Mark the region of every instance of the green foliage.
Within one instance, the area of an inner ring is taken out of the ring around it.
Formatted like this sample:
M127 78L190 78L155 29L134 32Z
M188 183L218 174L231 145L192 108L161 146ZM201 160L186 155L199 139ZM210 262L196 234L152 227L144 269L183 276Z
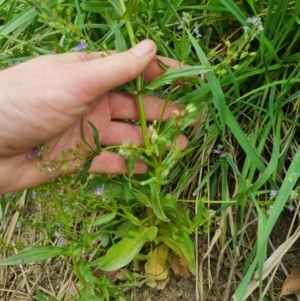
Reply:
M55 160L48 162L45 157L40 169L68 168L71 161L80 160L78 179L72 178L61 179L37 189L38 199L28 201L42 206L42 213L27 217L22 214L21 231L28 225L45 229L44 247L39 242L16 255L0 261L0 265L19 264L23 258L26 264L57 256L67 256L81 285L79 300L119 300L123 288L138 282L142 274L136 277L128 275L128 281L118 289L104 276L96 280L92 272L95 266L110 271L147 260L148 252L162 244L168 246L168 251L179 256L192 274L196 274L194 246L192 236L197 226L200 234L207 232L212 223L219 220L224 234L220 240L220 248L225 246L227 219L225 212L230 208L234 214L235 225L232 252L232 261L236 260L236 247L243 245L243 222L248 206L255 208L258 216L258 238L245 265L244 276L235 293L235 300L242 300L255 269L259 270L261 279L267 241L273 227L287 202L298 200L299 196L294 193L299 177L299 83L300 74L299 23L300 1L213 0L209 5L183 0L161 1L67 1L44 1L36 0L21 2L0 0L0 67L5 68L18 61L24 61L40 55L73 51L82 40L88 42L88 51L109 50L125 51L139 40L150 38L156 42L159 54L174 58L180 62L179 69L173 69L159 61L160 66L167 72L151 82L144 83L141 76L134 82L118 89L137 95L145 147L141 147L125 141L123 145L107 148L100 145L98 132L93 124L88 123L93 136L92 142L87 140L84 130L86 121L82 121L82 140L76 150L68 150ZM127 175L111 177L87 174L93 159L104 150L117 152L124 157L128 170ZM147 124L143 107L143 93L166 99L166 104L171 100L185 105L184 110L173 112L173 118L164 124L161 120ZM5 216L8 204L14 204L15 196L8 195L1 200L2 223L6 223ZM182 132L189 138L189 147L181 152L176 141ZM141 161L149 167L146 175L134 175L136 161ZM68 241L64 245L56 246L55 230ZM215 217L210 213L208 203L221 203ZM190 126L197 116L202 116L194 131ZM91 253L95 254L94 261L88 263L83 259ZM268 197L269 191L280 190L278 197ZM1 246L7 250L13 249L2 241ZM88 151L88 156L80 155L83 148ZM38 291L38 300L45 300L44 296ZM267 208L271 203L273 207L270 215ZM100 195L94 195L98 188L102 191ZM57 229L60 222L64 228ZM261 20L252 18L259 15ZM148 129L152 135L148 139ZM196 214L191 204L197 208Z

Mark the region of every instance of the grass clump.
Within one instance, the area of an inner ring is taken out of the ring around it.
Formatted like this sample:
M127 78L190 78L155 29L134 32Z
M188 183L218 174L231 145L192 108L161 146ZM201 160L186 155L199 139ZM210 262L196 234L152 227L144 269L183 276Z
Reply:
M137 96L145 147L125 143L113 149L127 159L128 175L119 176L87 175L87 171L94 157L104 150L99 144L97 128L90 124L95 141L77 179L73 177L60 179L21 195L11 194L2 198L2 228L7 227L8 219L4 214L10 210L18 213L18 231L28 231L28 227L34 229L35 237L29 232L27 241L18 240L19 244L13 247L5 236L1 242L3 256L13 248L26 250L0 261L1 265L29 264L58 256L68 258L76 279L78 293L73 296L74 300L125 300L124 291L133 286L149 285L168 276L171 258L180 258L188 272L200 278L198 298L204 299L202 271L198 269L197 239L208 232L211 225L217 228L215 236L206 249L211 250L217 242L220 250L219 264L223 262L224 254L231 257L232 267L223 300L243 300L252 293L250 283L258 290L260 300L274 298L263 281L267 275L264 264L268 242L272 230L284 208L296 210L299 195L297 186L300 174L299 123L299 21L300 3L288 0L263 2L243 1L212 1L208 4L189 1L56 1L37 1L18 2L13 0L0 3L0 26L1 68L40 55L72 51L125 50L140 40L150 38L156 42L159 54L176 59L182 63L179 69L167 69L164 75L150 83L144 83L142 76L122 89ZM172 120L164 124L159 120L150 125L146 123L142 96L146 93L181 103L185 105L184 112L174 112ZM246 249L245 236L250 218L257 219L257 240L252 242L250 254ZM148 174L141 176L134 175L133 167L136 159L148 164ZM180 133L187 134L190 144L182 153L175 141ZM242 258L245 264L237 288L232 287L238 262ZM114 271L120 271L118 286L108 276ZM59 160L47 163L43 168L59 168ZM201 121L194 127L189 126L198 115ZM45 300L47 294L37 291L39 300ZM16 200L23 200L22 211L16 206ZM148 126L153 133L150 140L146 133ZM178 86L174 83L180 79L186 84ZM99 269L108 273L95 276ZM82 146L87 147L83 134ZM258 276L252 280L255 270Z

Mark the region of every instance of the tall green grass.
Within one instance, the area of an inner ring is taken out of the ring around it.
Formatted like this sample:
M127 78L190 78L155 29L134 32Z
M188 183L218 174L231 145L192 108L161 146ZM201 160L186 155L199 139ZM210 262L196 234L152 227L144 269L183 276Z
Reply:
M198 200L204 196L208 201L222 201L217 213L223 221L223 233L219 243L222 249L230 238L225 228L229 226L225 211L230 205L234 214L235 226L232 248L234 258L237 245L243 253L243 232L239 232L250 206L254 207L258 215L257 239L243 272L244 276L234 294L235 300L243 300L247 287L256 268L260 275L260 300L263 300L262 277L268 239L281 212L291 199L291 194L298 184L300 175L299 122L299 109L300 57L299 30L300 2L290 0L258 2L250 0L237 1L227 0L198 1L178 0L164 1L153 0L149 1L128 1L136 10L130 22L137 40L148 38L156 42L159 54L173 58L192 66L201 65L209 71L190 84L170 92L169 99L185 104L194 104L202 120L194 129L186 129L185 133L189 138L191 151L171 170L163 189L164 193L171 193L181 200ZM121 52L130 46L129 39L124 20L120 20L117 13L117 1L37 1L26 1L6 0L0 2L0 68L7 68L9 64L30 59L39 55L72 51L77 44L84 39L89 45L89 51L116 49ZM264 30L252 40L246 40L243 27L248 26L247 17L260 16ZM228 51L237 52L242 48L244 55L228 62ZM190 22L181 29L177 26L183 23L184 13L190 15ZM267 207L262 205L262 199L273 206L271 213L267 215ZM215 149L226 151L226 156L221 158L215 153ZM269 191L279 190L278 196L270 200ZM196 37L195 26L199 26L202 37ZM158 92L160 96L164 96L162 87Z

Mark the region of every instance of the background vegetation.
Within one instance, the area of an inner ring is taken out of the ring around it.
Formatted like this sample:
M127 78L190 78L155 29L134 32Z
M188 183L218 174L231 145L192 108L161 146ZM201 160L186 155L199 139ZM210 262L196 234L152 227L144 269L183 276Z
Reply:
M134 285L152 284L169 271L170 255L179 257L190 272L200 279L196 297L204 300L201 267L198 262L198 239L213 227L216 239L209 242L207 250L218 244L221 263L226 253L232 265L229 277L232 281L238 264L242 257L245 265L240 271L244 276L235 288L229 285L226 298L234 296L235 300L243 300L251 289L248 284L256 279L260 299L273 297L262 282L275 265L264 264L269 236L283 209L297 211L299 192L297 188L300 171L299 129L300 35L300 2L287 0L278 1L226 0L198 1L181 0L119 1L87 1L71 0L31 1L0 0L0 67L4 68L40 55L78 51L94 51L115 49L122 52L135 42L148 38L156 42L159 54L173 58L182 63L182 69L166 71L168 75L138 90L186 105L185 113L166 124L151 125L157 131L158 139L150 141L151 147L139 150L129 144L115 149L128 158L129 175L114 177L93 174L86 179L82 173L81 183L75 182L75 176L61 179L23 193L23 211L15 207L22 194L9 194L1 198L1 228L4 234L9 224L8 213L10 209L19 214L16 230L28 236L28 227L35 228L39 234L30 243L19 240L14 247L4 237L1 241L2 257L1 265L27 264L60 255L70 258L70 265L80 284L75 300L121 300L125 290ZM107 272L123 268L124 281L116 285L104 276L94 277L95 266ZM183 153L179 153L176 145L167 153L166 148L181 131L189 137L189 148ZM137 157L150 165L149 173L141 177L133 176L131 170L132 163ZM257 240L252 241L251 250L245 247L245 234L252 219L256 221ZM129 92L137 91L136 85L130 84L122 88ZM195 116L200 116L200 122L194 127L188 126ZM173 85L178 78L183 78L186 84L182 86ZM39 300L47 300L47 295L37 292ZM279 260L289 250L291 244L278 256ZM18 249L18 255L9 257L13 248ZM295 231L293 241L299 236Z

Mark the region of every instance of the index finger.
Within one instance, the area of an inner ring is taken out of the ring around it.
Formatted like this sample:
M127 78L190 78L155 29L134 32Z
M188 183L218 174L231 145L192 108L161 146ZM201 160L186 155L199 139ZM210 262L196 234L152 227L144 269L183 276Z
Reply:
M157 59L161 60L162 62L171 68L178 69L181 65L179 61L166 57L157 55L155 60L151 61L151 62L146 69L144 73L145 80L149 82L153 80L157 77L163 75L165 72L165 70L160 67Z
M165 70L160 67L158 63L158 60L160 60L165 64L171 68L175 69L180 67L182 65L178 61L170 58L158 55L157 55L155 59L150 63L144 72L145 81L150 82L157 77L162 75L163 73L164 75ZM103 57L103 58L116 53L115 51L109 51L105 52L98 52L86 53L82 52L68 53L61 55L68 59L75 60L79 60L83 62L90 61L97 59L99 59L99 57Z

